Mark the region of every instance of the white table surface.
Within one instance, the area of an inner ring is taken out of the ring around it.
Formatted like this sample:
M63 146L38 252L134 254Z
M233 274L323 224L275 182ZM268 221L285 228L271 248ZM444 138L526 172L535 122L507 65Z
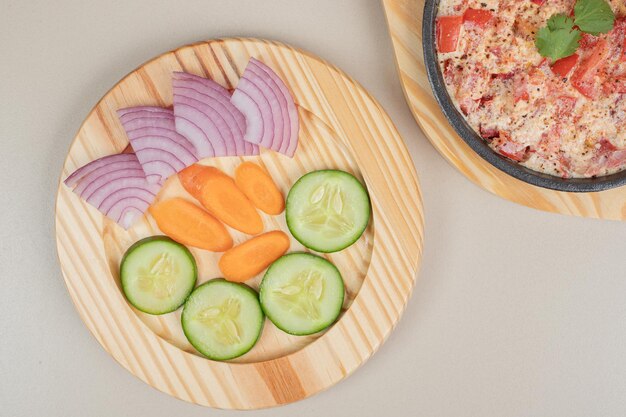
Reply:
M592 220L545 213L507 202L478 188L444 161L429 144L411 116L399 85L381 4L376 0L257 1L75 0L52 1L0 0L0 127L2 190L0 241L0 416L179 416L234 415L239 413L208 409L182 402L152 389L117 364L93 338L76 313L62 280L54 240L53 207L59 173L71 139L94 103L122 76L152 56L186 43L221 36L253 36L281 40L310 51L334 63L361 82L383 105L404 136L420 176L426 213L425 250L416 288L401 322L377 354L356 373L328 391L293 405L247 414L263 416L458 416L501 417L534 416L626 416L626 223Z

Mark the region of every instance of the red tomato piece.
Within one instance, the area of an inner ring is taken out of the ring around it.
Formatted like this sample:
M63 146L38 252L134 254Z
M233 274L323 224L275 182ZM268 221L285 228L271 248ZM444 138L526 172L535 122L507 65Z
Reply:
M583 59L571 78L573 86L582 94L591 99L596 98L598 94L594 77L603 66L608 56L609 51L608 42L604 39L600 39L594 47L590 54Z
M491 75L491 78L494 79L507 80L513 78L513 76L516 74L513 72L510 72L506 73L495 73Z
M494 139L494 146L497 151L502 155L518 162L526 161L530 156L530 152L529 147L518 143L512 140L508 132L500 131L497 139Z
M536 146L536 152L546 158L550 158L551 156L559 154L559 151L561 147L561 125L557 122L548 130L541 135L541 139Z
M610 33L610 37L613 43L614 43L614 47L618 54L620 61L626 61L626 18L620 18L615 21L614 29Z
M607 155L617 150L618 148L612 143L606 139L602 139L598 141L599 147L597 150L597 154L602 155Z
M600 145L597 149L593 159L585 174L588 175L597 175L603 168L612 169L624 166L626 163L626 149L619 149L609 141L605 139L601 139L598 143Z
M490 22L493 17L493 13L491 11L483 9L478 9L468 8L465 12L463 16L463 23L470 23L482 28L486 26Z
M617 93L622 94L626 93L626 76L621 76L616 78L610 79L603 83L602 88L604 93L607 94Z
M612 169L620 167L626 165L626 149L621 149L623 150L618 150L613 152L609 157L607 163L607 168Z
M528 148L514 142L503 142L497 149L500 154L518 162L525 161L530 156L528 153Z
M461 29L463 21L463 16L442 16L437 18L436 28L437 32L437 44L439 52L443 53L456 51L458 44Z
M515 74L513 78L513 89L514 99L515 103L522 101L529 101L529 95L527 86L528 82L527 74L519 72Z
M482 96L484 97L486 88L490 79L490 75L481 64L477 64L471 68L465 67L460 78L456 88L456 92L455 96L463 113L467 115L475 111L480 104Z
M580 39L579 43L579 47L583 49L590 49L594 47L597 43L599 39L598 37L587 33L582 33L581 39Z
M555 61L551 68L554 73L562 78L565 78L576 64L578 61L579 56L576 54L571 55L571 56L564 58Z
M544 4L546 0L531 0L531 2L535 4L540 5L540 6Z
M479 107L484 107L490 105L492 105L491 104L493 100L493 96L491 95L486 95L482 97L481 97L479 101Z
M571 114L576 104L577 100L575 97L565 96L561 96L556 100L556 104L558 111L558 115L561 117L565 117Z
M490 140L495 138L499 136L499 131L497 128L493 127L485 127L482 123L479 127L480 135L485 139Z

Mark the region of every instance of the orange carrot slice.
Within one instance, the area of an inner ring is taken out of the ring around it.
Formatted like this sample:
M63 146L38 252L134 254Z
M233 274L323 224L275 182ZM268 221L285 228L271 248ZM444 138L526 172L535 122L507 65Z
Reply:
M216 168L207 166L192 165L179 173L179 177L184 188L193 196L214 216L232 228L248 234L257 234L263 232L263 221L251 202L237 186L232 178Z
M223 252L233 247L233 240L224 225L204 210L196 205L181 198L173 198L153 205L148 209L156 221L160 230L168 236L178 242L187 245L216 252Z
M289 249L290 243L289 237L281 231L271 231L255 237L239 245L234 247L223 254L218 264L222 273L227 280L235 282L242 282L251 278L258 274L285 253Z
M194 198L199 199L200 193L200 185L201 183L199 178L207 167L200 165L196 164L192 164L178 173L178 177L185 190L191 194Z
M252 203L259 209L268 214L273 215L278 215L284 210L285 204L283 196L278 188L268 173L258 165L251 162L244 162L238 166L235 172L235 183Z

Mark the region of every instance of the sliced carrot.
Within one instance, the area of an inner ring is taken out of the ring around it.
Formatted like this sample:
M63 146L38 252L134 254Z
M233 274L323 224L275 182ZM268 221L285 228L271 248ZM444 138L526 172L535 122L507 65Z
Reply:
M197 164L193 164L184 169L178 173L179 180L187 192L189 192L194 198L199 199L201 194L202 177L209 167Z
M233 241L229 233L223 224L201 208L194 204L181 198L174 198L163 201L151 206L149 210L161 231L174 240L183 244L221 253L233 247Z
M289 237L283 231L271 231L255 237L239 245L234 247L223 254L218 264L222 273L227 280L235 282L242 282L251 278L260 273L289 249L290 243Z
M201 203L212 215L232 228L248 234L257 234L263 232L263 221L251 202L237 186L232 178L216 168L207 166L192 165L179 173L179 177L185 189Z
M283 196L278 188L268 173L258 165L251 162L244 162L238 166L235 172L235 183L252 203L259 209L267 214L274 215L280 214L285 209L285 204Z

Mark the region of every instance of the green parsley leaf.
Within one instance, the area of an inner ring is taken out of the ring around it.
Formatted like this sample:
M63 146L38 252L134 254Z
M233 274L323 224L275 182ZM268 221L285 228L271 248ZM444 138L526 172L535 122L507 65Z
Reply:
M604 0L577 0L574 8L575 20L575 24L583 31L595 35L609 32L614 27L615 16L609 4Z
M566 29L571 30L574 25L574 20L570 17L563 13L553 14L547 22L547 27L552 31L562 29Z
M548 20L547 25L538 31L535 40L535 44L539 52L542 56L550 58L553 61L572 55L578 47L581 36L580 30L574 29L574 20L564 14L555 14Z

